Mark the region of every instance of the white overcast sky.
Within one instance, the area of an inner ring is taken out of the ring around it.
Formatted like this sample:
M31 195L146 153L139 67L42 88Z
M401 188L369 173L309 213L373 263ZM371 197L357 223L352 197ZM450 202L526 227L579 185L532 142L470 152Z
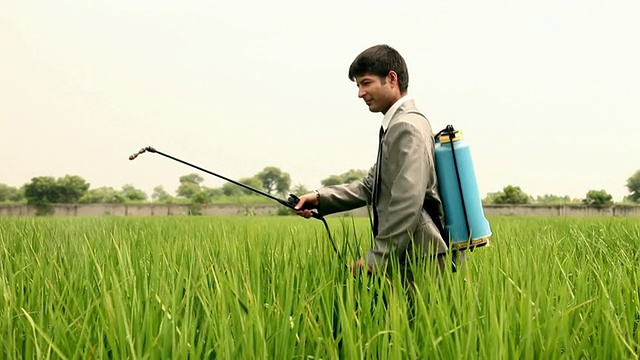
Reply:
M347 77L347 68L356 55L370 45L385 43L397 48L409 64L411 94L436 131L450 124L462 130L472 150L481 193L495 192L512 183L533 196L549 193L582 198L589 189L605 189L619 201L627 192L626 179L640 168L640 1L632 1L274 1L205 1L67 0L49 1L1 0L0 10L0 182L19 187L35 176L81 175L95 187L133 184L149 193L158 184L173 192L181 175L199 171L155 154L145 154L131 162L127 156L147 145L233 179L251 176L269 164L290 172L293 182L316 188L322 178L354 168L368 169L375 160L377 133L382 115L370 113ZM207 186L220 186L224 181L201 172Z

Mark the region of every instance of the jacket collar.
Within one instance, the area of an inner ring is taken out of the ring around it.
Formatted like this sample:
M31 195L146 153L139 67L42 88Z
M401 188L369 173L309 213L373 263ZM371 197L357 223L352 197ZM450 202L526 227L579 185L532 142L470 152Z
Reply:
M408 94L396 101L385 114L382 120L382 127L384 132L386 132L388 128L389 124L396 113L400 108L400 107L406 103L406 105L410 106L414 103L412 97Z

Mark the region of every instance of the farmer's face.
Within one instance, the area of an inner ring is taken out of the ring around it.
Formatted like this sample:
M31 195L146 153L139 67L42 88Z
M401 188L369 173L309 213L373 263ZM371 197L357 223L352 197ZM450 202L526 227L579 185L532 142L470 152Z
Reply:
M371 74L367 74L355 77L356 83L358 87L358 97L363 99L371 112L379 112L386 113L396 100L396 96L395 92L398 92L397 83L397 75L392 71L385 77L381 77Z

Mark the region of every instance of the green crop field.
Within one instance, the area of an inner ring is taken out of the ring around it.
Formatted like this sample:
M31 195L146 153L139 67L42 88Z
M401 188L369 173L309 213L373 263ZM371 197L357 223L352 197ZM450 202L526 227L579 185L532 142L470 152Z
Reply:
M491 217L493 234L491 245L472 252L462 273L445 273L436 282L424 271L417 277L411 310L397 275L385 281L350 277L334 252L320 222L296 217L181 217L135 218L98 217L94 218L0 218L0 358L109 358L332 359L336 358L417 359L539 359L572 358L625 359L638 357L640 306L640 220L629 218L604 218L592 219ZM347 262L358 258L369 246L368 219L329 218L334 237Z

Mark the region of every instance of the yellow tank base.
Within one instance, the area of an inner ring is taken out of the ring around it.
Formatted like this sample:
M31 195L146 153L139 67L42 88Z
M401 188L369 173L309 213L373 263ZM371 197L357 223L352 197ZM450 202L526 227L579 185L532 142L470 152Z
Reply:
M453 243L451 246L451 250L457 251L461 250L465 250L471 248L475 248L480 247L489 246L490 241L489 243L490 236L489 236L477 239L467 242L461 242Z

